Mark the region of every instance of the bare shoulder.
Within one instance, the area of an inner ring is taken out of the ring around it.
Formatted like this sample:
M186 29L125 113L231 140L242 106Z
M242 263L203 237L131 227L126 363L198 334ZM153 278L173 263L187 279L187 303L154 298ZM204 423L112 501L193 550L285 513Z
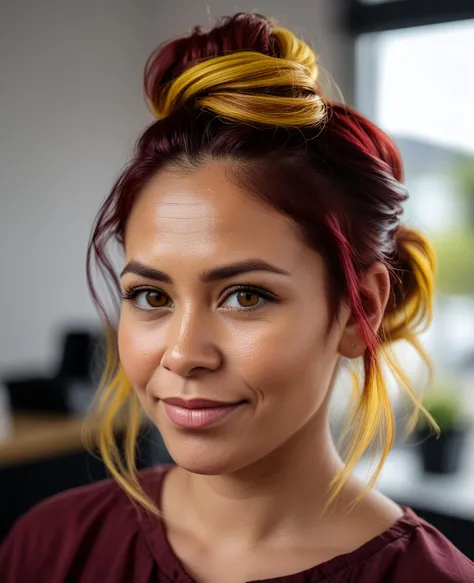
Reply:
M361 501L352 511L348 513L344 511L348 504L352 503L357 495L364 491L363 486L356 481L347 488L343 501L341 500L340 507L342 514L340 518L341 522L339 526L344 522L344 529L338 528L348 534L345 543L349 551L354 550L371 540L381 535L390 529L404 516L404 509L386 496L376 490L369 490L364 496Z
M363 519L375 530L382 529L381 532L390 528L404 515L404 509L386 496L376 490L371 490L367 495L364 501L364 505L361 507Z

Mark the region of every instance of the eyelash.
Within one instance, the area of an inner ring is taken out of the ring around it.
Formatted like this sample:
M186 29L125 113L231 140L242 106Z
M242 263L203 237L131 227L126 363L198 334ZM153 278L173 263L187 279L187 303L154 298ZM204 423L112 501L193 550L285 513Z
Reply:
M159 289L149 286L132 286L132 287L124 291L122 295L122 300L130 302L134 309L148 313L165 309L167 306L146 309L138 306L135 302L136 298L142 293L149 292L158 292L169 298L169 296ZM265 300L264 306L267 302L276 303L280 303L279 299L265 289L259 286L241 285L229 289L224 301L228 300L234 294L242 292L248 292L253 293ZM248 308L242 307L240 311L245 312L252 311L263 307L261 303L256 306L250 307Z

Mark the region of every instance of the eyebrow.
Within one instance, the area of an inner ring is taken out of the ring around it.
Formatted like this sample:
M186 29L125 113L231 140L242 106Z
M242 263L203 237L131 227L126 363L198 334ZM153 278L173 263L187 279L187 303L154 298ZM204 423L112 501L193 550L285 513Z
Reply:
M290 273L263 260L259 259L252 259L221 266L219 266L207 271L204 271L201 276L202 283L209 283L233 277L251 272L262 271L284 275L290 275ZM119 276L122 277L127 273L132 273L141 276L145 278L170 284L174 283L172 278L164 272L145 265L132 259L125 267Z

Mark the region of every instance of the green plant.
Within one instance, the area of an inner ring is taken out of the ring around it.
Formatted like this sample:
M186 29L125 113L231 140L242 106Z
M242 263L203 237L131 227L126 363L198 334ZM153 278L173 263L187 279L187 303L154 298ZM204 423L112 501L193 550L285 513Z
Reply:
M451 381L437 382L427 393L423 400L423 404L428 411L433 417L439 426L441 431L448 431L457 428L462 424L463 408L463 403L462 396L457 385ZM421 414L418 429L426 429L429 425L425 417Z

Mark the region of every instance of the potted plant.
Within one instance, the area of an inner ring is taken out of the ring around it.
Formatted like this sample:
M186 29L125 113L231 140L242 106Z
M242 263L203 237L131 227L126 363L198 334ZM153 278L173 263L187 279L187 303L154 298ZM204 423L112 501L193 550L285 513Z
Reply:
M435 420L440 429L440 435L436 435L425 416L421 414L415 433L416 442L419 447L424 471L428 473L445 474L455 473L460 469L463 449L467 430L463 414L463 402L462 395L456 385L450 381L444 381L431 388L423 400L423 405Z

